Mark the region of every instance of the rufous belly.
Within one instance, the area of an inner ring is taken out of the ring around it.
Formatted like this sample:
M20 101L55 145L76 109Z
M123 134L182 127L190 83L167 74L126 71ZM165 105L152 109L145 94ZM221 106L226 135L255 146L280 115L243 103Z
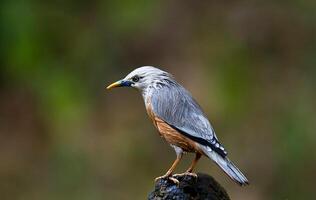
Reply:
M202 153L203 152L199 149L199 145L194 141L186 137L173 128L161 119L154 114L151 108L151 106L146 106L146 109L148 114L156 128L157 128L160 135L162 137L170 144L174 145L183 149L183 151L188 152L198 152Z

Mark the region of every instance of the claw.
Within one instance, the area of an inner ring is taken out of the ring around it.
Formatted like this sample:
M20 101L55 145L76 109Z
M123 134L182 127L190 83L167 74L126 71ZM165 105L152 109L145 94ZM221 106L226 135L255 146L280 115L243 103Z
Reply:
M179 181L175 178L171 176L167 175L165 175L155 178L155 182L156 182L161 179L166 179L167 178L174 183L174 184L179 185Z
M192 176L196 178L197 178L197 174L196 173L188 172L183 172L185 173L177 174L172 175L175 176Z
M175 178L171 177L169 177L169 180L173 181L174 184L179 185L179 181Z
M161 179L164 179L168 176L164 175L162 176L160 176L155 178L155 182L156 182Z

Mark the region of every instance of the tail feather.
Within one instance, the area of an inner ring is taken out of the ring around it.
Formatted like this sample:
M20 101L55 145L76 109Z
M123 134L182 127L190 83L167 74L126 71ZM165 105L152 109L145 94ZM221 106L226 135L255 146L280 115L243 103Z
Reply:
M242 173L227 157L223 157L214 151L213 151L208 147L204 148L203 149L204 153L216 163L231 179L237 183L242 186L244 185L248 185L249 183L247 179Z

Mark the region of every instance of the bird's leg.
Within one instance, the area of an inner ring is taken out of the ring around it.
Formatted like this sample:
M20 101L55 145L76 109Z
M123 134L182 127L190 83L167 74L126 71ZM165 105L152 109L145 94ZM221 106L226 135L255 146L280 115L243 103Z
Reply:
M195 167L197 163L201 157L202 155L200 153L196 153L195 157L189 168L188 168L186 172L191 173Z
M201 158L201 154L200 153L196 153L195 157L190 166L186 171L187 172L185 172L181 174L176 174L173 176L178 176L189 175L197 177L198 176L194 173L192 173L192 172L200 158Z
M176 167L182 158L183 154L183 153L182 149L178 148L179 147L174 147L176 151L177 155L177 156L176 160L175 160L170 168L166 173L165 175L161 176L156 178L155 181L159 180L160 179L167 178L167 177L176 184L179 184L179 181L171 176Z
M179 182L178 180L172 177L171 176L171 175L178 164L182 157L182 153L180 156L178 154L176 159L177 160L175 160L170 168L166 173L165 175L161 176L156 178L155 181L160 180L158 179L168 178L175 183L178 184Z

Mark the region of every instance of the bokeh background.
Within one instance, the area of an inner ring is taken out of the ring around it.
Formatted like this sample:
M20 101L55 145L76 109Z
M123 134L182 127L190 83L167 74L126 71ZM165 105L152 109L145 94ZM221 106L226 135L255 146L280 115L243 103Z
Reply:
M190 1L186 0L162 1L101 1L1 0L0 66L0 196L2 200L72 199L81 200L122 199L145 199L154 186L154 178L165 173L175 157L173 150L161 139L147 117L141 96L135 90L122 88L106 92L105 86L123 77L134 68L144 65L155 65L171 73L192 93L208 115L220 139L228 151L231 158L248 177L251 183L249 187L241 188L231 181L209 160L205 158L198 164L197 171L212 174L227 190L232 199L254 200L277 199L313 199L315 195L316 161L315 149L316 141L316 86L316 0L264 1ZM194 157L188 154L176 171L183 172Z

